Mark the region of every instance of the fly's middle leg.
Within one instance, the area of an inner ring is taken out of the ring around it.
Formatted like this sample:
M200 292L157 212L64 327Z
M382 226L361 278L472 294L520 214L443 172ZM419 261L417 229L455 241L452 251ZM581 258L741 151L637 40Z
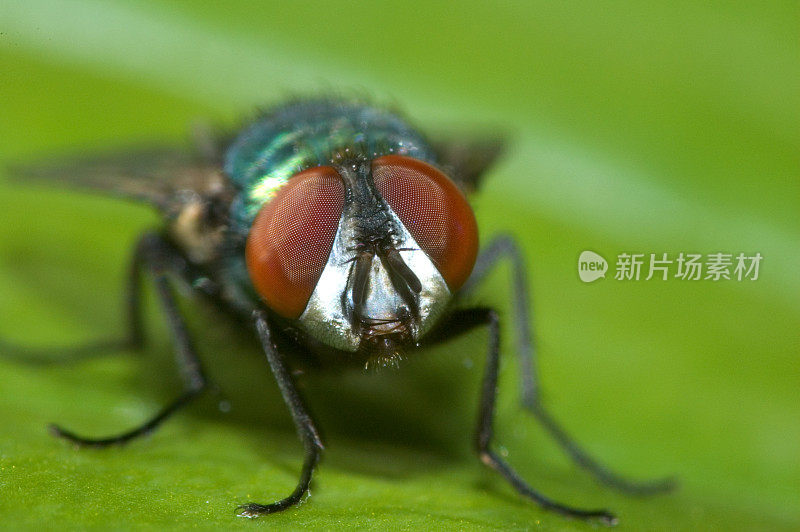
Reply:
M570 458L602 483L625 493L636 495L643 495L669 491L675 487L676 482L670 478L642 481L631 480L616 473L598 461L581 448L578 444L547 411L541 402L535 360L536 354L534 337L531 333L532 314L531 310L526 265L520 249L511 235L501 235L494 238L478 256L472 275L462 289L461 294L468 296L502 259L510 261L512 268L512 293L513 325L517 343L517 353L521 377L521 400L524 407L531 412Z
M177 307L175 297L169 279L169 274L185 275L185 260L173 246L157 234L147 234L142 237L137 245L130 274L130 289L127 306L130 331L127 341L130 345L139 346L143 343L143 331L141 319L141 281L144 273L151 278L155 285L157 298L164 313L175 350L176 361L184 382L184 389L176 398L151 418L139 426L120 434L101 438L90 438L78 435L57 425L51 425L50 430L54 435L68 440L80 446L99 447L126 443L140 436L150 433L175 412L198 396L207 387L207 381L184 321Z
M584 509L571 506L558 502L534 488L519 475L493 448L494 432L494 423L498 382L500 346L500 325L497 312L489 308L472 308L457 311L450 316L445 325L446 337L452 337L481 326L488 326L488 348L485 372L481 389L475 444L480 460L487 466L498 472L518 493L535 502L545 509L571 517L587 520L598 521L603 524L610 525L616 524L616 517L605 509Z

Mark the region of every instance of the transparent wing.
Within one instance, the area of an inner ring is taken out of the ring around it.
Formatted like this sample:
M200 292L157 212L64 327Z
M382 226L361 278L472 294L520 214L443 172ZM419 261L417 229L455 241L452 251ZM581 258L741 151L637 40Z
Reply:
M445 137L443 141L433 142L433 147L436 152L443 170L468 194L480 188L481 178L503 153L507 144L505 136L498 134L494 136L480 135L457 137Z
M150 203L166 214L174 213L188 201L211 198L221 198L229 195L229 186L221 171L221 164L218 157L201 156L189 149L172 147L140 147L121 151L111 151L99 154L44 159L34 163L9 166L7 174L16 182L45 182L62 184L72 187L91 189L112 195Z

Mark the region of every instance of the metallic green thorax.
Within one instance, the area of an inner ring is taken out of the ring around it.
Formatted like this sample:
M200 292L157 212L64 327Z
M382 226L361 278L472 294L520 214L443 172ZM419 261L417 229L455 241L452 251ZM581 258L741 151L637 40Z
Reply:
M272 199L280 188L296 173L315 166L328 165L347 156L369 159L390 154L406 155L435 164L433 152L422 137L400 118L384 109L354 102L331 100L313 100L286 105L267 115L244 130L226 153L224 169L239 192L231 211L232 229L245 238L252 223L261 207Z

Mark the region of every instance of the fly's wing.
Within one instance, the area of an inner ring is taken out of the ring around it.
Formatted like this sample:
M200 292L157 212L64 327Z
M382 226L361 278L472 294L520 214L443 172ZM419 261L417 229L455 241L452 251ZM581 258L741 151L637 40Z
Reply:
M11 166L7 173L16 181L50 183L60 183L72 187L91 189L112 195L146 202L154 206L169 217L176 216L187 202L208 201L218 201L230 196L229 184L222 174L219 158L197 155L190 150L172 147L155 147L110 152L89 156L77 156L46 160L32 164Z
M479 189L482 176L489 168L504 153L507 142L503 136L482 136L476 135L459 138L451 137L439 142L433 142L432 146L444 171L468 194Z
M50 183L95 190L111 195L146 202L160 210L167 221L166 228L174 242L182 248L187 258L198 264L209 264L220 258L225 243L224 236L229 220L230 205L235 192L222 170L221 157L206 151L203 155L186 148L156 147L113 152L98 155L57 159L9 168L9 175L17 181Z

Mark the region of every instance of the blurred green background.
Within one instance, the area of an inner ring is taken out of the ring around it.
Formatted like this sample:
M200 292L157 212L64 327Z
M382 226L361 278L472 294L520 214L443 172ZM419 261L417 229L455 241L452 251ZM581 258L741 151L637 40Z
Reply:
M255 109L295 94L352 93L398 104L427 133L502 128L514 140L474 201L484 239L502 230L518 236L530 266L543 392L547 404L575 436L603 461L638 478L677 475L682 485L674 494L647 499L629 498L599 486L567 460L517 404L517 374L510 334L505 339L496 442L533 486L564 502L615 509L625 530L800 529L800 283L797 273L800 262L800 16L797 2L576 2L462 3L164 2L6 0L0 6L0 162L149 141L182 141L196 120L232 125ZM77 451L45 434L51 420L91 435L113 434L145 419L177 391L170 350L157 307L148 307L153 340L144 354L118 353L77 365L28 366L0 360L0 508L4 528L232 528L313 527L583 530L591 526L539 510L478 463L470 449L486 335L480 331L406 361L398 372L309 376L303 382L329 444L308 503L254 522L234 517L235 503L283 497L295 484L302 452L268 369L248 332L189 302L186 306L208 371L222 389L178 415L153 436L120 449ZM4 175L0 183L0 337L29 345L58 347L122 332L120 296L131 244L158 219L145 207L52 187L11 184ZM760 253L764 256L758 281L578 281L576 259L587 248L613 261L618 253ZM501 267L478 298L508 314L509 272Z

